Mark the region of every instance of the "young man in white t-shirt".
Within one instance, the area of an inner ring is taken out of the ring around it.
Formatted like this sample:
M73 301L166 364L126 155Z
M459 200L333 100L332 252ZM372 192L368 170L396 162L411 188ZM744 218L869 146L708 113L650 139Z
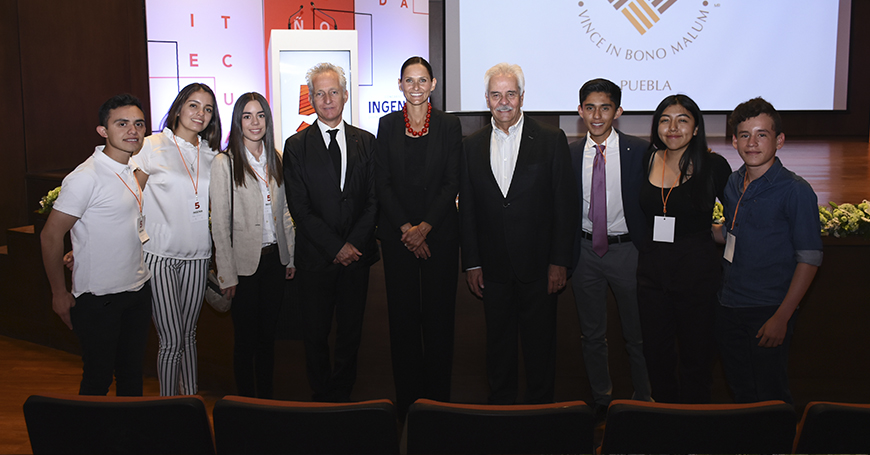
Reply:
M78 337L82 348L83 372L79 395L106 395L113 380L117 377L116 394L120 396L141 396L143 360L151 314L149 281L151 276L143 261L142 244L147 240L142 213L142 192L128 164L130 157L142 148L146 124L139 100L130 94L113 96L100 107L97 131L105 140L105 146L98 146L90 157L64 178L61 191L41 235L43 262L51 286L53 309ZM72 277L72 290L67 290L63 268L63 238L70 231L75 258Z

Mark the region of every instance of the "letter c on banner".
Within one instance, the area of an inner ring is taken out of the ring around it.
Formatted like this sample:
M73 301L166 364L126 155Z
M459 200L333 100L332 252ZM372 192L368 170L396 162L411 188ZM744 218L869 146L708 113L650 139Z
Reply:
M225 54L222 59L222 63L227 67L232 67L232 65L231 63L227 63L227 59L232 57L231 54Z

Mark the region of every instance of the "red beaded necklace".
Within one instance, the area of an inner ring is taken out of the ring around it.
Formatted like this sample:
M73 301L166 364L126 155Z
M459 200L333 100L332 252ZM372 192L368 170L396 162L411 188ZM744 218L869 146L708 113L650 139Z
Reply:
M410 125L410 121L408 115L407 106L407 102L403 107L403 113L405 125L408 132L414 137L421 136L427 133L429 127L431 115L431 103L427 102L427 112L425 120L424 127L418 132L413 130Z

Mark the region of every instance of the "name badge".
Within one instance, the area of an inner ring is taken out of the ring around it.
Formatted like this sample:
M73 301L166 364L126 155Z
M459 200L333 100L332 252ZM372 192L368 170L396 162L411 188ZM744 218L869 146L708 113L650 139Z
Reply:
M733 262L734 248L735 248L736 238L731 232L728 232L726 236L726 240L723 257L729 262Z
M189 206L190 220L192 223L206 221L208 220L208 203L207 199L200 201L196 198L190 198L188 206Z
M147 233L145 229L145 215L140 215L137 219L137 230L139 238L142 244L146 243L150 238Z
M675 217L661 216L656 216L654 219L653 241L660 242L673 243L675 230Z

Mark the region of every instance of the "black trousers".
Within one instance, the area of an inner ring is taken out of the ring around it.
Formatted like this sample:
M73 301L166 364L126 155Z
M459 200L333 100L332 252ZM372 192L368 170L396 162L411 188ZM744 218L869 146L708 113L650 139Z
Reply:
M150 281L139 290L99 296L89 293L85 293L76 298L76 304L70 312L74 332L79 339L82 351L83 372L79 395L107 395L114 377L117 381L116 386L116 396L143 396L143 366L148 330L151 319L151 298Z
M432 255L429 259L418 259L398 239L382 239L381 244L384 267L389 316L391 355L399 417L404 416L409 406L420 397L446 402L450 400L454 341L454 321L458 271L458 257L459 247L458 238L442 242L427 241Z
M499 283L486 280L486 271L484 270L484 285L483 296L487 334L487 346L486 350L487 372L490 388L489 404L513 404L517 401L518 389L518 341L522 344L527 389L524 402L532 404L549 403L554 400L557 319L556 314L557 294L547 294L548 277L529 283L524 283L515 279L506 283Z
M656 243L650 251L640 251L638 263L638 303L643 339L644 355L648 369L653 399L659 402L680 403L710 403L712 388L712 367L716 349L714 331L715 314L718 303L716 294L721 283L721 258L709 231L677 240L673 243Z
M306 355L307 373L314 401L349 402L357 371L357 356L360 343L369 277L370 266L349 269L339 264L334 264L324 271L297 270L297 277L300 294L300 311L303 321L303 343ZM330 358L329 336L334 318L336 323L335 345L332 362Z
M236 291L231 308L234 331L234 354L233 363L236 384L239 396L266 398L273 398L274 352L276 326L284 294L286 267L280 263L280 252L276 249L262 256L256 271L252 276L239 276Z

